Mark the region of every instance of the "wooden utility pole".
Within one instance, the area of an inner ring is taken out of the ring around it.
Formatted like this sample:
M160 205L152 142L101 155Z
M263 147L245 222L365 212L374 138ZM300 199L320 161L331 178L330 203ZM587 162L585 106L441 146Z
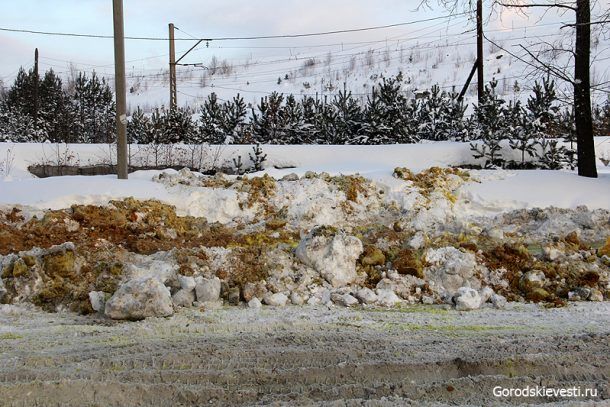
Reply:
M477 0L477 15L476 19L477 31L477 86L478 102L481 103L484 91L484 73L483 50L483 17L482 19L483 11L482 0Z
M170 110L173 111L177 108L177 94L176 71L175 42L174 37L174 24L170 22L169 27L169 65L170 87Z
M467 91L476 70L477 70L478 64L478 59L474 64L468 77L466 82L461 91L459 95L458 100L462 101Z
M116 116L117 140L117 167L118 179L128 179L128 174L127 153L126 130L127 119L126 112L126 90L125 67L124 27L123 16L123 0L113 0L114 39L115 71Z
M38 120L39 102L39 62L38 64L39 58L39 53L37 47L35 50L34 79L34 87L33 91L34 103L34 121L36 127Z

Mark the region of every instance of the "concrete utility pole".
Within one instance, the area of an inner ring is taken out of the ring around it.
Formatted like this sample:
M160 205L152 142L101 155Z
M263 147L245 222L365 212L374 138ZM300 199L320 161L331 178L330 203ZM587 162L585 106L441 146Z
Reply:
M482 0L477 0L477 16L476 20L477 28L477 70L478 100L479 104L481 104L484 91L484 74L483 51L483 17L482 19L483 11Z
M174 24L170 22L169 27L169 65L170 87L170 110L173 111L177 108L177 94L176 71L175 42L174 37Z
M127 147L126 134L126 126L127 122L126 109L126 90L125 67L124 31L123 12L123 0L113 0L114 39L115 71L116 116L117 140L117 161L118 179L128 179Z

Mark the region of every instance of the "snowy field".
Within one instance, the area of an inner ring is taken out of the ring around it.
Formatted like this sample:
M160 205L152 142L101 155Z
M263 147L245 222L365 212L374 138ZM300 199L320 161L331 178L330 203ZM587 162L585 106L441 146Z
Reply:
M131 197L139 199L157 199L176 206L180 213L204 216L206 201L199 201L200 189L164 186L152 180L161 171L141 171L131 174L127 182L117 180L115 176L36 178L26 170L29 165L52 162L59 148L61 156L72 155L72 161L85 165L114 162L116 156L109 145L86 145L22 144L0 143L0 163L4 163L4 171L0 170L0 204L9 205L19 204L41 209L61 209L76 204L106 204L109 200ZM401 185L391 176L395 167L406 167L415 172L429 168L481 163L474 159L468 143L446 142L433 142L424 144L363 146L284 146L274 145L264 146L264 152L268 155L264 171L254 175L268 174L277 179L292 173L302 176L309 171L340 175L359 174L374 181L391 192L399 192ZM575 208L583 204L592 209L610 209L610 166L606 166L599 158L610 157L610 137L597 137L596 143L599 179L589 179L576 176L574 172L534 170L471 171L478 182L465 185L459 189L460 202L468 201L469 211L494 214L508 210L539 207ZM247 157L251 146L227 146L221 149L219 162L229 162L237 156ZM503 154L509 159L511 153L508 148ZM215 154L216 149L212 147L209 154ZM131 146L134 151L142 146Z

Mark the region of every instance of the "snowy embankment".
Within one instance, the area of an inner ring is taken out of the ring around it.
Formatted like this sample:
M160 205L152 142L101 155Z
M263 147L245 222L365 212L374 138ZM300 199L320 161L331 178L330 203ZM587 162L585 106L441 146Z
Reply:
M117 180L115 176L79 176L38 179L28 172L27 166L42 163L56 163L64 156L70 164L85 165L114 162L113 147L106 145L72 145L0 143L0 163L4 162L0 180L0 205L24 205L39 209L61 209L76 204L104 204L111 200L132 197L139 199L157 199L176 206L179 213L205 217L206 209L200 206L210 207L219 204L197 188L164 186L151 180L161 171L139 171L132 174L127 182ZM291 173L301 176L310 171L340 175L359 174L381 186L391 193L400 193L405 186L393 178L392 173L395 167L406 167L415 172L434 166L441 167L480 163L473 159L468 143L437 142L409 145L352 146L277 146L263 146L267 155L266 170L254 175L259 176L266 173L277 179ZM539 207L575 208L583 204L592 209L610 209L610 168L598 159L599 179L589 179L576 176L574 172L533 170L512 171L470 171L478 183L466 183L458 191L458 201L466 212L491 215L508 210ZM220 154L219 162L228 162L240 155L246 160L251 146L227 146L220 149L209 148L209 156ZM597 157L610 157L610 137L596 138ZM225 205L230 197L222 193L220 199ZM143 147L132 146L132 152Z

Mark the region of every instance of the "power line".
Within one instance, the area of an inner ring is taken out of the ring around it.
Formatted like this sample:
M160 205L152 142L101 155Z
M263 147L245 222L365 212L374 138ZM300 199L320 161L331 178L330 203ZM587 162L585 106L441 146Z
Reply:
M437 35L433 35L430 33L426 33L413 37L405 38L405 35L394 36L380 42L409 41L425 38L437 37ZM288 62L293 61L297 63L298 59L283 59L285 60L280 60L260 62L253 62L246 64L232 65L231 68L240 67L246 67L258 65L272 65L281 62ZM158 72L160 73L138 75L138 74L131 74L127 77L147 78L150 77L160 77L167 76L168 72ZM444 34L446 35L441 35L436 39L425 43L410 47L408 49L414 48L413 49L428 45L441 40L445 38L452 37L453 35ZM327 54L317 54L315 55L304 56L299 58L301 60L312 58L320 58ZM365 53L362 51L358 53L346 54L342 52L337 54L338 57L354 56ZM344 50L349 51L364 48L364 45L360 45ZM408 34L409 36L415 32L424 31L428 30L430 27L416 30ZM380 47L378 48L372 48L368 50L377 51L386 47ZM55 59L57 61L69 63L74 61L61 60ZM93 66L92 64L74 62L78 65L79 64ZM286 68L282 68L277 72L284 72ZM254 73L250 73L247 75L258 74L262 72L255 72ZM110 77L114 76L109 72L106 76ZM103 67L107 65L97 65L96 67ZM452 27L459 24L451 24L450 27ZM271 71L264 71L261 73L268 73ZM150 70L158 71L158 68ZM334 63L330 65L338 65ZM46 64L52 66L52 64ZM433 27L437 25L436 23Z
M329 31L303 34L266 35L262 36L228 37L221 37L205 39L202 40L216 41L237 40L249 40L291 38L297 38L319 36L369 31L411 25L424 22L428 22L448 19L453 17L457 17L470 14L467 12L451 15L447 15L425 19L417 20L406 22L385 25L361 28Z
M176 38L175 41L218 41L241 40L276 39L280 39L310 37L331 35L347 33L370 31L390 28L411 25L419 23L448 19L465 15L469 13L460 13L458 14L441 16L430 18L370 27L327 31L310 33L251 36L235 36L219 37L197 38ZM87 34L77 33L53 32L23 29L0 27L0 31L41 35L71 37L105 39L113 39L114 37L110 35ZM126 40L166 41L170 38L152 37L125 36Z
M381 40L354 42L344 42L324 44L292 45L294 46L252 46L248 45L240 46L210 46L205 49L304 49L311 48L334 47L349 45L379 43L392 41L389 39L383 39ZM485 32L502 32L533 29L536 29L548 26L561 25L565 23L559 22L554 23L538 24L534 26L523 26L499 29L487 30ZM455 36L469 34L471 33L467 31L465 32L445 35L448 36Z
M290 46L210 46L205 49L300 49L360 45L397 42L399 44L405 41L416 39L438 37L437 41L445 38L465 35L471 33L467 32L463 32L439 35L433 34L436 30L429 34L408 38L401 36L397 36L379 40L372 41L350 42L346 42L323 44L314 44ZM538 24L534 26L522 26L491 30L487 30L487 32L501 32L536 29L549 26L565 24L561 22L554 23ZM83 62L72 60L66 60L47 57L40 58L50 60L97 68L113 67L114 63L95 64L87 62ZM125 62L130 63L144 61L168 56L168 53L158 54L158 55L128 60ZM263 65L275 62L276 61L266 61L264 62L254 62L238 65L232 67L258 65ZM410 31L408 35L421 31L424 31L432 27L425 27L427 28ZM196 39L197 38L176 27L176 29ZM14 75L8 73L5 78ZM434 27L445 23L441 23L431 26ZM186 49L178 52L185 53ZM149 70L158 70L158 68L154 68ZM450 26L455 26L460 24L453 24ZM353 49L360 48L355 46ZM548 37L553 35L544 35ZM286 62L291 59L285 59ZM306 57L299 57L302 59Z
M241 79L250 83L255 83L259 84L266 83L272 83L277 81L277 77L271 78L276 74L280 74L291 73L289 79L293 80L301 78L310 78L326 76L328 72L323 72L323 70L332 66L339 66L348 63L350 59L359 56L365 56L369 51L380 52L384 50L382 48L350 54L343 54L335 56L338 60L329 64L317 63L316 68L321 68L320 73L310 73L294 74L294 71L302 69L298 67L285 67L271 70L254 72L245 72L237 75L233 74L226 78L216 79L224 82L229 81L234 82ZM469 42L466 43L457 41L457 42L431 46L418 46L406 48L403 50L388 50L388 54L395 54L403 51L408 52L414 49L435 50L435 49L448 48L464 45L471 45L477 43ZM518 40L530 38L531 37L511 37L504 40ZM451 65L456 62L450 62L446 63L433 63L437 66L444 65ZM400 59L400 57L391 57L384 62L394 61ZM535 37L540 38L548 36L553 36L553 34L548 34ZM193 85L195 82L182 81ZM256 78L265 77L269 78L268 80ZM214 77L209 77L210 80L214 80ZM435 42L431 40L428 44ZM309 58L303 58L304 61Z
M110 35L84 34L77 33L55 32L38 31L36 30L19 29L0 27L0 31L8 32L21 33L41 35L56 36L72 37L85 38L108 39L113 39L114 37ZM166 41L169 40L165 38L151 37L125 37L125 39L134 40Z

